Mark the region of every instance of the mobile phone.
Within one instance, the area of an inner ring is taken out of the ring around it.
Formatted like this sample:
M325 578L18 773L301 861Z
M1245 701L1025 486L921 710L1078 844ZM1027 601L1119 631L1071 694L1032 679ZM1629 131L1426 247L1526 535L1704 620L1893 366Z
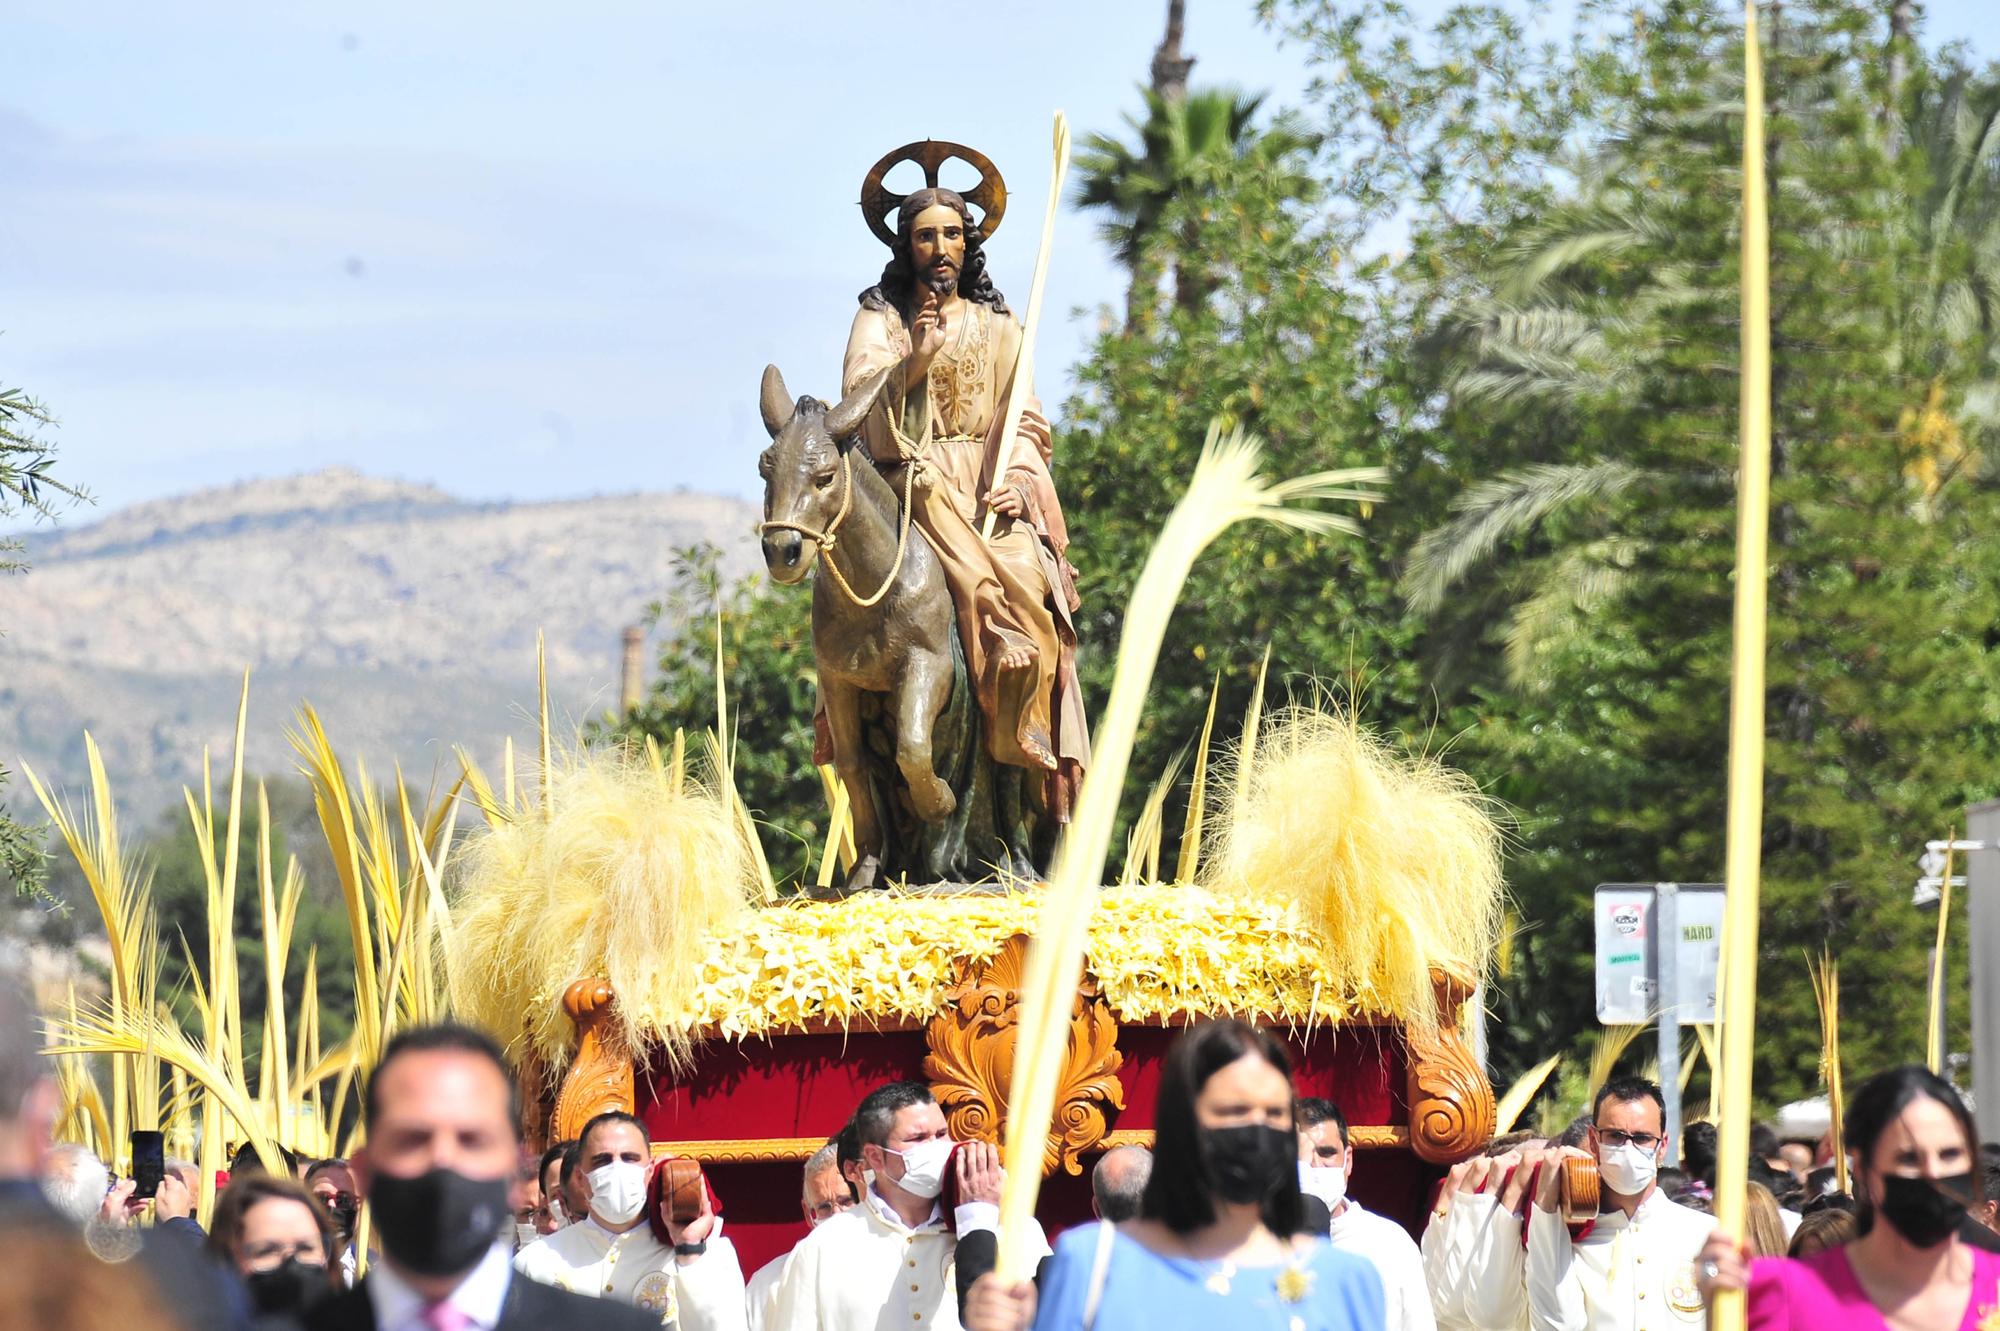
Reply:
M160 1131L146 1130L134 1130L131 1134L131 1148L132 1174L135 1184L133 1200L150 1199L155 1197L165 1171L164 1138Z

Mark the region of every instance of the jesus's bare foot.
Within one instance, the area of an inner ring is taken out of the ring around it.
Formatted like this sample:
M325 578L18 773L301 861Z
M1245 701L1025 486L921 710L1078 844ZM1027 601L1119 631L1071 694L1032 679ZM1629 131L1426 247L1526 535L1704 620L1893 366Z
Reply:
M1037 657L1035 650L1027 645L1011 647L1002 651L995 659L996 668L1002 672L1015 672L1028 670L1035 664Z

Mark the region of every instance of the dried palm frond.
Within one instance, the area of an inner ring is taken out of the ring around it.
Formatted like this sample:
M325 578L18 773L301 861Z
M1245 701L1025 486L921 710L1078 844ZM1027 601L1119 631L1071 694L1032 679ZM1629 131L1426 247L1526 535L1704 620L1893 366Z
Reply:
M1122 885L1158 882L1163 836L1164 803L1177 782L1180 770L1188 755L1185 746L1174 754L1149 792L1138 817L1129 830L1125 862L1118 881Z
M853 840L851 799L845 784L829 764L820 764L818 768L826 794L829 813L828 829L816 876L817 885L823 889L831 886L837 865L841 870L851 870L856 854Z
M764 890L764 879L739 822L738 803L719 787L690 777L678 794L659 779L641 756L620 750L578 754L556 765L547 817L476 828L466 838L447 943L459 1016L492 1032L523 1032L529 1051L553 1074L566 1065L575 1034L558 1001L567 984L582 976L603 976L621 995L614 1037L635 1051L658 1039L672 1061L690 1055L683 1017L697 984L707 936L740 922Z
M1713 1122L1720 1110L1720 1088L1721 1082L1717 1025L1710 1023L1695 1023L1693 1028L1703 1059L1709 1070L1710 1084L1708 1110L1706 1116L1707 1121Z
M1807 962L1822 1034L1822 1047L1818 1070L1822 1083L1828 1090L1833 1156L1838 1186L1843 1193L1849 1191L1848 1162L1843 1139L1844 1106L1839 1036L1839 971L1837 959L1824 950L1817 964L1808 955Z
M1508 1134L1551 1074L1562 1061L1561 1053L1551 1056L1524 1073L1497 1100L1494 1136Z
M1202 843L1204 817L1208 800L1207 787L1211 740L1222 675L1218 672L1211 689L1211 696L1197 746L1174 883L1183 886L1191 885L1195 880Z
M550 786L552 778L552 743L544 632L538 628L536 638L538 711L539 773L542 812L546 816L550 808Z
M1501 829L1470 778L1432 758L1408 755L1361 726L1349 711L1302 703L1283 710L1266 723L1258 744L1257 770L1244 798L1231 802L1220 822L1222 846L1205 878L1217 892L1286 901L1326 939L1330 968L1350 993L1380 995L1380 1006L1406 1014L1419 1027L1438 1021L1432 967L1442 967L1472 981L1482 975L1492 952L1501 905Z
M1587 1076L1587 1100L1594 1101L1598 1093L1614 1074L1618 1063L1641 1034L1652 1028L1650 1023L1605 1025L1593 1047Z
M309 706L302 708L292 738L314 792L319 819L340 882L355 953L355 1059L361 1069L373 1068L393 1026L437 1019L451 1010L450 964L440 947L449 923L441 876L453 841L459 794L470 784L479 790L468 765L443 793L418 799L399 768L387 795L371 786L365 764L357 763L352 782L315 713ZM488 787L481 807L507 827L514 825L511 791L503 810Z
M756 828L755 819L734 785L733 775L719 786L730 813L732 825L744 851L754 868L759 888L758 899L767 904L778 901L777 887ZM712 771L733 773L732 746L724 743L717 734L704 734L704 746Z
M146 1000L140 991L146 972L146 923L151 917L151 874L127 862L119 834L116 805L101 754L94 738L86 731L84 740L90 778L90 803L79 815L46 787L27 763L21 764L24 776L83 874L105 931L110 963L110 1002L121 1014ZM110 1060L112 1091L109 1104L110 1150L101 1156L114 1166L120 1165L131 1120L133 1061L116 1056Z
M382 1004L376 960L378 950L373 908L362 866L361 838L355 815L355 801L343 765L327 737L316 711L308 704L302 708L291 741L303 760L302 770L312 786L319 824L326 840L341 890L355 953L355 1032L358 1046L371 1057L382 1045L377 1018ZM510 761L508 771L510 788L512 770ZM514 803L509 789L507 803Z
M51 1056L132 1053L151 1046L163 1061L182 1070L208 1097L210 1108L227 1113L263 1161L283 1172L275 1138L268 1132L251 1093L230 1060L156 1013L114 1013L105 1003L51 1022ZM204 1193L212 1186L212 1179L204 1179Z
M86 1058L79 1054L55 1057L58 1109L52 1132L55 1140L76 1143L87 1147L102 1160L114 1161L115 1155L113 1128L107 1116L101 1088ZM66 1011L73 1021L78 1011L74 986L72 982L68 987Z
M1246 798L1256 771L1258 736L1261 730L1263 704L1272 649L1268 642L1260 662L1250 702L1246 711L1236 759L1235 784L1235 800L1240 805Z
M287 861L282 890L276 886L271 858L270 811L267 788L261 781L258 787L259 832L257 873L265 960L266 1008L263 1027L263 1053L259 1064L258 1097L269 1116L270 1130L282 1140L292 1101L285 999L285 982L292 938L305 885L296 857Z
M1941 962L1944 957L1952 902L1952 883L1956 841L1952 829L1947 828L1945 834L1945 859L1937 909L1937 920L1928 993L1926 1036L1927 1066L1932 1075L1941 1075L1945 1056L1943 1015L1945 1010L1944 968Z
M1352 518L1293 506L1300 503L1379 499L1376 490L1356 488L1385 479L1381 469L1323 473L1290 481L1267 482L1258 473L1260 448L1238 429L1223 438L1219 422L1211 427L1187 492L1169 516L1145 563L1127 610L1113 682L1097 731L1091 780L1085 783L1056 860L1026 963L1005 1133L1005 1175L997 1272L1003 1280L1019 1279L1028 1268L1030 1227L1042 1176L1042 1149L1055 1107L1057 1082L1068 1039L1070 1009L1082 968L1089 916L1095 902L1146 694L1173 607L1196 556L1227 528L1246 519L1263 519L1293 530L1322 533L1358 531Z

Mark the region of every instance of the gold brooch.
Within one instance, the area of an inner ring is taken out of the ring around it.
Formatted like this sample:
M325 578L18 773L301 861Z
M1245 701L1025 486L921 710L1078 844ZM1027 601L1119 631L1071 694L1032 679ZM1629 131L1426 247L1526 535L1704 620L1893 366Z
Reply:
M1316 1275L1302 1265L1296 1264L1282 1270L1277 1277L1276 1290L1281 1300L1287 1303L1300 1303L1311 1294Z
M1976 1331L2000 1331L2000 1303L1979 1309L1978 1319L1975 1324Z

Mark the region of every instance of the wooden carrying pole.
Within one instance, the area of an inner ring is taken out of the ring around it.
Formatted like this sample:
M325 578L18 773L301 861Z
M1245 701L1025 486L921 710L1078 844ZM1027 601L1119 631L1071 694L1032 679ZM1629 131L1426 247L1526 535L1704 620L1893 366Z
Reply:
M1770 374L1768 252L1762 71L1755 0L1745 0L1745 109L1742 159L1740 453L1727 825L1725 930L1727 965L1722 1032L1722 1093L1715 1206L1719 1231L1740 1242L1744 1232L1749 1146L1763 791L1768 500L1770 476ZM1747 1315L1742 1291L1717 1291L1712 1307L1714 1331L1742 1331Z
M1002 484L1010 463L1033 374L1035 340L1042 311L1045 285L1053 243L1053 232L1070 158L1070 133L1065 114L1059 110L1054 115L1053 140L1054 162L1042 233L1019 348L1007 398L1001 431L996 443L988 488ZM989 507L981 527L981 540L991 542L997 517Z

